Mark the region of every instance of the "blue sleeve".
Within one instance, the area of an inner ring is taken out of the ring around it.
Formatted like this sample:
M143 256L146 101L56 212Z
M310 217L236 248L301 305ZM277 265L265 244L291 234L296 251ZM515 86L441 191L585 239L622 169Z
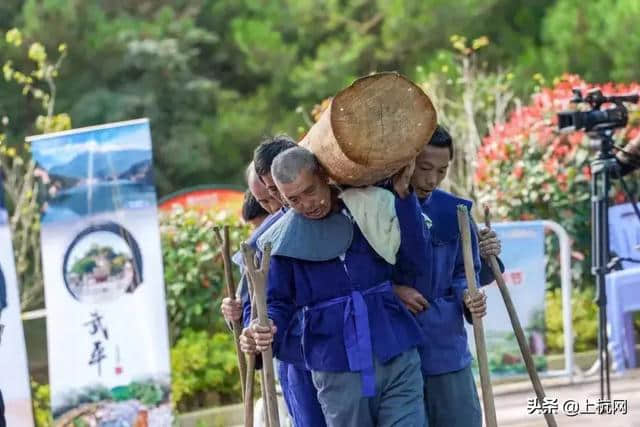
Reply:
M243 270L239 286L241 290L240 293L240 299L242 303L243 308L242 321L244 327L248 327L251 320L251 301L249 295L249 279L247 273Z
M488 260L481 259L481 268L479 274L479 286L485 286L491 284L495 279L494 275ZM505 267L503 263L499 257L496 257L501 273L504 273Z
M402 280L403 284L414 285L416 277L427 273L426 269L427 249L429 233L424 224L424 218L415 193L412 192L403 199L396 197L395 202L396 212L400 226L401 240L400 247L398 252L394 269L394 280Z
M463 300L464 293L468 286L465 273L463 252L462 237L459 235L458 248L453 275L453 280L452 287L457 299L462 306L465 317L468 322L472 324L472 317ZM470 224L472 253L476 278L476 283L480 283L479 278L480 266L481 266L478 246L477 231L475 223L472 220Z
M289 258L277 256L271 258L268 277L267 292L268 317L273 321L277 329L273 345L274 354L277 356L279 352L279 348L294 314L295 310L295 292L293 270L292 262Z

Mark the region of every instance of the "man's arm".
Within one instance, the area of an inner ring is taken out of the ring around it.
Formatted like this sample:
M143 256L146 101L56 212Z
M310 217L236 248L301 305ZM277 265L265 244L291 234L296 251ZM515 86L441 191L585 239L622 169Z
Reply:
M412 192L404 198L395 197L395 204L396 212L400 228L401 242L396 258L395 272L394 274L403 280L403 284L415 286L415 278L428 273L425 260L428 256L429 233L424 223L424 218L415 193Z
M226 323L230 330L232 329L232 323L236 321L242 320L244 326L247 326L250 320L250 302L248 290L248 278L245 271L241 270L242 275L237 288L235 299L232 299L228 297L223 298L221 306L221 310Z
M472 323L472 318L470 308L480 305L484 298L484 294L480 293L475 299L465 298L467 295L468 285L465 272L463 250L462 239L459 235L458 246L452 280L452 287L457 300L463 307L464 316L469 323ZM475 223L471 220L471 238L472 254L474 266L474 270L476 277L476 282L479 282L479 274L481 265L478 246L478 242Z
M640 137L637 137L627 143L623 151L619 151L616 155L617 161L620 167L620 175L624 176L640 168Z
M479 286L484 286L489 284L496 280L490 265L489 258L491 256L495 256L502 274L505 270L504 264L499 257L501 251L501 243L496 234L493 230L486 228L478 231L479 245L479 250L481 263L481 267L479 275Z
M270 261L269 273L267 279L266 293L267 297L267 314L272 326L259 326L258 321L252 321L249 326L244 329L241 339L241 349L246 352L260 352L269 346L273 347L274 354L277 356L285 333L295 311L295 293L293 277L293 267L288 259L284 257L273 256Z
M293 266L291 260L283 257L274 256L271 259L268 278L267 295L267 304L268 316L273 322L277 329L274 338L273 349L276 356L281 343L295 312L295 292Z

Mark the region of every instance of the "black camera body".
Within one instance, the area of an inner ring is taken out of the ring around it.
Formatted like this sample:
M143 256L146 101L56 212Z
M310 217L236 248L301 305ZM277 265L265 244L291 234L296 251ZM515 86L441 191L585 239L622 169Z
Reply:
M558 113L558 127L560 131L568 132L583 129L587 132L609 130L625 127L628 122L628 112L623 102L637 103L639 99L638 94L617 96L604 96L600 89L594 88L583 97L580 89L573 89L574 96L571 101L573 103L586 103L591 106L591 110L587 111L567 111ZM615 106L601 111L601 106L606 103L611 103Z

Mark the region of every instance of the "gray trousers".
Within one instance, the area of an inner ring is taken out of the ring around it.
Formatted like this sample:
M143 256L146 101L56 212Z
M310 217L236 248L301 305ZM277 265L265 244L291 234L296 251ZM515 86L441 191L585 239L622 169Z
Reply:
M425 407L429 427L482 427L482 412L470 364L464 369L450 373L425 377L424 381L425 385L424 395L425 399Z
M312 371L312 377L325 418L328 427L365 427L369 426L392 427L424 427L426 422L424 408L423 385L420 358L416 350L412 349L401 354L385 364L380 364L374 357L374 364L376 379L376 395L370 398L362 397L360 372L330 372Z

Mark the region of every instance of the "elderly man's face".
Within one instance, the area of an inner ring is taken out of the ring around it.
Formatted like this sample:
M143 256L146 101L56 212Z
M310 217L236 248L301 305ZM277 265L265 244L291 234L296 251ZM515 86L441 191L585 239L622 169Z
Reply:
M449 165L449 161L450 152L448 147L439 147L427 144L417 157L414 173L411 179L411 184L419 198L427 198L439 186L446 176L447 170Z
M323 218L329 214L332 208L331 191L326 179L320 174L311 172L307 169L303 169L295 180L289 183L275 182L280 193L288 205L298 213L310 219L319 219Z
M253 196L264 209L269 213L273 213L280 209L282 205L279 198L274 198L267 189L265 185L261 182L257 175L253 174L249 179L249 189Z

